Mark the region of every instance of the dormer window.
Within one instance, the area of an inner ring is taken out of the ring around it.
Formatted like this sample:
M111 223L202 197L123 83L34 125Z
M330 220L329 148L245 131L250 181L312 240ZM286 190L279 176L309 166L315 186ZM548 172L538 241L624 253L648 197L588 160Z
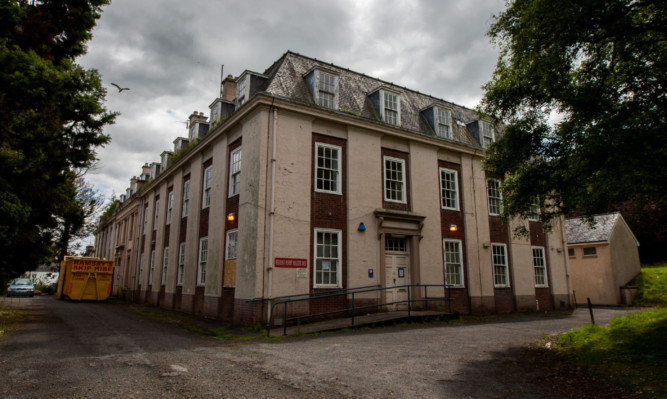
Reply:
M438 107L435 107L435 129L437 136L443 138L450 139L452 138L451 115L451 110Z
M332 109L336 109L337 77L335 76L324 72L318 71L318 80L317 101L320 106Z
M368 94L368 97L377 114L384 123L400 126L401 124L401 114L400 109L401 97L400 93L383 88L379 88Z
M394 125L400 125L400 95L389 92L382 90L383 100L383 120L387 123Z
M495 141L495 135L493 127L491 123L484 121L479 121L479 126L481 139L483 148L489 148L487 147Z
M236 95L235 103L239 106L243 105L248 99L248 93L249 85L247 84L249 76L248 74L244 74L237 82Z
M322 107L333 109L338 109L338 75L334 72L328 72L315 68L305 74L304 77L306 84L316 104Z

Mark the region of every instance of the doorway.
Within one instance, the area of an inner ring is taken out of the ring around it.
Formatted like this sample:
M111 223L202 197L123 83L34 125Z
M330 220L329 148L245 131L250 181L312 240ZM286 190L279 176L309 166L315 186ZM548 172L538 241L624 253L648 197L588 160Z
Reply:
M410 284L410 272L408 243L405 237L387 235L385 238L385 278L386 296L387 308L390 310L404 310L408 308L408 287L405 286Z

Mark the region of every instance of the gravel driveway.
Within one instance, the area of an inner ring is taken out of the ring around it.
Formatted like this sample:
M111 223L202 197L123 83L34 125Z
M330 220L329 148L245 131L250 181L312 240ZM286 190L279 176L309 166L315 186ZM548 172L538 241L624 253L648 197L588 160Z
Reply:
M254 341L246 342L222 341L192 333L180 328L155 322L126 310L125 306L93 303L67 303L46 296L20 300L20 306L30 310L29 319L0 341L0 398L15 398L326 398L354 397L365 398L537 398L544 395L534 377L517 365L516 348L539 339L545 334L567 331L590 322L587 310L579 309L572 316L556 315L513 315L485 318L483 323L449 323L391 327L286 339L278 342ZM626 313L625 309L596 309L595 317L598 324L607 323L612 317Z

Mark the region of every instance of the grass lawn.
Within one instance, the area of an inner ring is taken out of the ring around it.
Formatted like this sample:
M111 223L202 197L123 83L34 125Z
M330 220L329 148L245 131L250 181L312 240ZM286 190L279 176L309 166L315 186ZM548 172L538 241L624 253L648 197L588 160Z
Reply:
M667 265L662 265L642 268L642 276L637 280L639 291L635 304L639 306L654 306L652 309L612 319L608 327L589 325L558 337L556 349L561 353L573 358L588 374L607 384L619 387L630 396L646 398L667 398L667 340L667 273Z
M660 264L653 266L646 266L642 267L642 273L637 280L637 284L640 289L634 300L634 306L654 306L667 307L667 264Z

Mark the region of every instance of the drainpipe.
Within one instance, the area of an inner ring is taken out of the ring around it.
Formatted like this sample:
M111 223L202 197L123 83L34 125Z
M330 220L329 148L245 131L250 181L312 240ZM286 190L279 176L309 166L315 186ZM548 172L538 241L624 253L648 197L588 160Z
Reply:
M558 221L561 233L561 237L563 250L563 255L565 263L566 277L566 281L568 296L571 301L572 299L571 294L571 284L569 264L569 258L568 254L567 241L563 224L563 217L559 217ZM574 305L576 308L576 303Z
M273 235L274 231L273 227L274 223L275 205L275 179L276 157L276 146L277 124L277 108L273 108L272 150L271 161L271 193L269 215L269 244L267 264L268 282L268 290L267 294L269 299L267 309L267 323L269 320L271 309L272 283L272 275L273 267L271 263L273 258Z

